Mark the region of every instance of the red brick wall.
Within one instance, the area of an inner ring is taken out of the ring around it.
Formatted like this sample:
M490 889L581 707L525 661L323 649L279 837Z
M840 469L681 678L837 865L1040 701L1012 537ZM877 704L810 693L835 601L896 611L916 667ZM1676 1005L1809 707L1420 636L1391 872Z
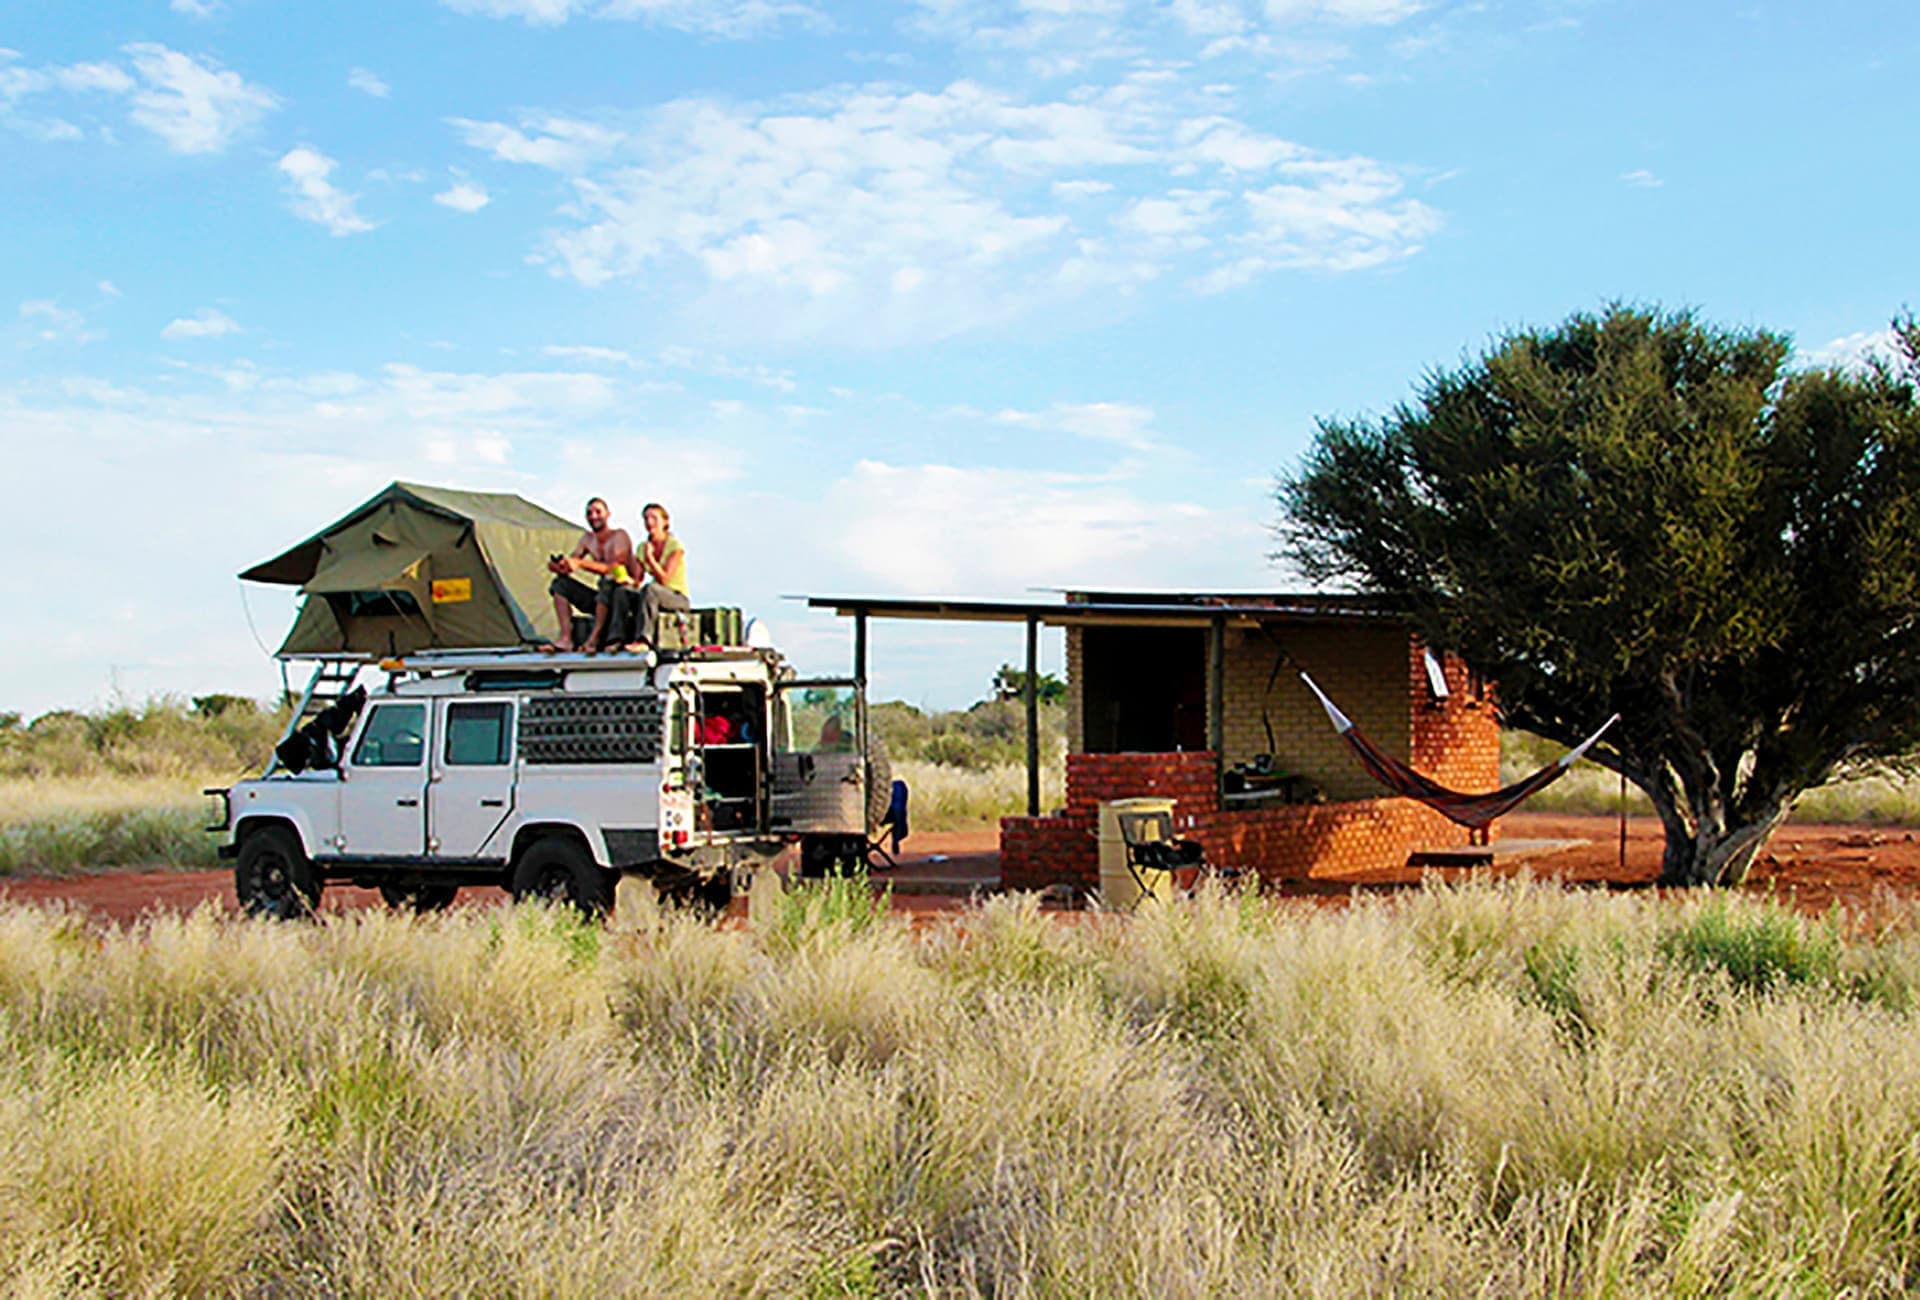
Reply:
M1033 891L1057 883L1098 886L1097 808L1105 800L1151 795L1175 798L1178 833L1205 844L1210 863L1247 871L1271 881L1300 880L1315 874L1398 866L1416 849L1460 846L1468 843L1468 832L1421 805L1405 799L1375 799L1323 804L1279 805L1241 811L1222 811L1218 802L1212 753L1068 755L1068 807L1064 816L1002 819L1001 870L1003 888ZM1473 754L1444 769L1470 789L1491 789L1497 778L1497 727L1493 732L1491 781L1470 780L1487 762L1481 731L1491 720L1491 706L1483 703L1475 714L1458 698L1437 711L1435 722L1415 725L1416 746L1426 726L1429 744L1444 745L1451 737L1474 747ZM1422 697L1426 694L1424 668L1416 654Z
M1440 656L1449 691L1445 701L1435 701L1428 683L1421 643L1417 638L1411 641L1408 666L1412 721L1410 764L1418 771L1451 788L1465 792L1489 792L1500 788L1500 732L1492 689L1478 684L1464 664L1452 655ZM1498 836L1498 822L1489 827L1489 838Z
M1208 750L1170 753L1069 753L1066 760L1067 813L1094 818L1101 802L1124 798L1153 796L1177 799L1182 813L1208 811L1218 809L1217 756Z

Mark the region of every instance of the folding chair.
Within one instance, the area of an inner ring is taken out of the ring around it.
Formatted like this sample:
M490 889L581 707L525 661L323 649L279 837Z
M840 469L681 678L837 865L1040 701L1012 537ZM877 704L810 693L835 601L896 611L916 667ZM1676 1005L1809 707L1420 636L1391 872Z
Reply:
M1125 861L1128 871L1142 892L1134 907L1146 898L1160 898L1148 877L1153 873L1163 873L1168 882L1175 881L1177 871L1205 867L1204 847L1196 841L1173 838L1171 814L1164 811L1137 813L1118 813L1118 824L1125 847Z
M905 781L896 779L891 782L888 810L866 845L864 857L868 866L877 869L888 869L897 865L896 859L903 841L910 833L909 810L909 790Z

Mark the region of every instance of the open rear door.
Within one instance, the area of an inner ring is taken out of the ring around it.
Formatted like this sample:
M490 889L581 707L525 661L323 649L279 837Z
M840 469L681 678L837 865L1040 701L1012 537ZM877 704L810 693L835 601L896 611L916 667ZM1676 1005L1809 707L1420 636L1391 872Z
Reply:
M868 831L869 792L864 698L858 684L851 678L796 679L776 685L772 712L770 829L776 832L865 836Z

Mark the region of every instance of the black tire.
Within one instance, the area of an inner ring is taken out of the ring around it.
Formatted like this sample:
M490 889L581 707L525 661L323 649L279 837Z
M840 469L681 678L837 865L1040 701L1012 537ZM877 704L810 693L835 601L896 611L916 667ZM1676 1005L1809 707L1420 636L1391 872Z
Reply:
M867 764L869 777L866 794L867 832L869 839L885 819L891 802L892 769L889 756L884 744L876 734L868 736Z
M379 891L384 902L393 910L406 910L421 914L443 911L452 904L458 892L458 885L432 883L394 884L380 884Z
M589 917L600 917L609 912L613 904L616 874L597 865L582 844L569 838L547 837L537 841L527 849L513 869L510 891L517 900L541 899L574 907Z
M235 888L239 902L250 915L291 921L310 915L318 904L323 887L296 835L284 826L266 826L249 833L241 843L235 867Z

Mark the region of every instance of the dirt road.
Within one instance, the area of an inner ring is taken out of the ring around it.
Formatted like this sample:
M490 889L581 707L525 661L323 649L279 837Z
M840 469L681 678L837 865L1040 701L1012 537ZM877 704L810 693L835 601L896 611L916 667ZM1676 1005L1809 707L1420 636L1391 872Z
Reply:
M1743 888L1748 893L1777 897L1806 912L1822 912L1835 903L1860 911L1873 912L1888 900L1920 899L1920 831L1849 826L1788 825L1774 837ZM1623 869L1616 818L1522 813L1502 820L1503 839L1571 841L1565 846L1478 871L1503 875L1521 871L1597 888L1649 888L1658 874L1662 837L1656 819L1629 819ZM153 909L182 913L208 903L227 911L236 910L229 871L200 872L113 872L74 878L0 880L0 899L67 903L107 921L123 923ZM915 913L952 909L962 900L909 892L915 875L937 871L947 864L993 877L994 831L916 835L895 885L895 908ZM1399 868L1312 880L1280 891L1336 903L1358 892L1389 891L1418 883L1422 870ZM381 905L375 892L336 885L327 889L323 906L330 911ZM497 890L463 890L461 902L484 903L504 899ZM1437 872L1450 880L1464 878L1473 872L1455 868Z

